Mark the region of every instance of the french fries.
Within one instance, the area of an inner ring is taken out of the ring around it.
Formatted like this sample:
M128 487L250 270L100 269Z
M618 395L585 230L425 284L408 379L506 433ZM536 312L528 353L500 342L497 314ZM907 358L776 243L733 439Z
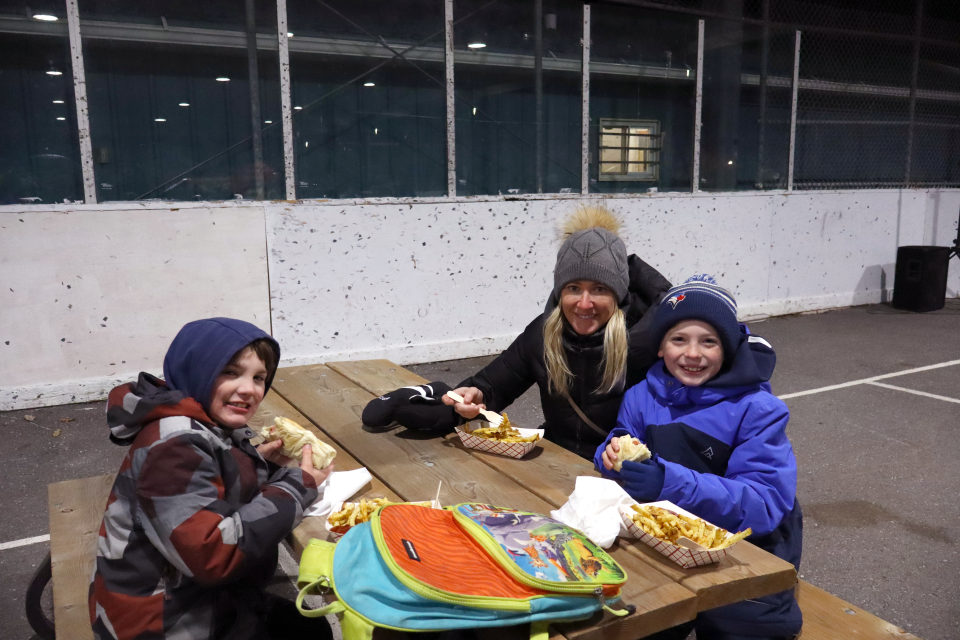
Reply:
M752 529L747 529L729 537L728 531L710 524L699 518L693 518L654 506L631 505L633 522L643 531L661 540L675 544L680 537L685 537L710 550L718 550L726 548L744 539L752 534Z
M380 507L397 504L408 504L425 507L433 506L431 502L395 503L385 498L362 499L358 502L353 503L347 502L343 503L341 510L330 514L327 518L330 529L337 533L343 533L350 528L358 524L368 521L375 511Z
M521 433L511 426L507 413L502 413L503 420L500 426L480 428L469 432L470 435L502 442L514 443L537 442L540 438L539 433L528 437L521 436Z

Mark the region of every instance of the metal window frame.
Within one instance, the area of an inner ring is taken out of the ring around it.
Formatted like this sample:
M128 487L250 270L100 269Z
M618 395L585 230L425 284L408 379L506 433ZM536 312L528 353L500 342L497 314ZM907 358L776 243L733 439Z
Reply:
M288 30L286 0L277 0L277 17L281 105L282 127L284 154L285 192L287 200L296 200L295 164L291 91Z
M698 25L697 63L696 76L694 134L694 144L691 189L693 193L699 192L700 174L701 133L702 123L702 89L704 45L704 36L705 20L699 19Z
M583 9L582 52L582 66L581 71L582 79L581 148L581 195L589 195L589 127L590 123L589 106L590 84L590 51L591 29L591 4L585 3Z
M659 182L660 153L662 152L662 143L655 147L639 148L647 152L656 154L656 160L637 162L630 162L626 154L632 148L629 144L630 138L641 137L663 139L659 120L644 119L601 118L599 122L598 135L598 181L609 182ZM635 128L651 128L655 133L647 134L634 134L624 130L619 134L626 144L622 144L618 147L603 147L604 129L617 127L624 129ZM618 174L603 173L602 168L604 164L613 164L614 161L603 161L602 154L605 149L621 149L621 160L616 163L621 165L623 172ZM630 164L653 165L649 170L642 172L628 172Z

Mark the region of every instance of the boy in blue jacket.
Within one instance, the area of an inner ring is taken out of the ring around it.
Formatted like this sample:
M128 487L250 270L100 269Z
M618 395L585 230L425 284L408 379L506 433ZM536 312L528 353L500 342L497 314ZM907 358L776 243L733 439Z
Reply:
M640 503L667 500L728 531L754 530L748 541L792 563L799 570L802 541L802 512L796 498L797 475L796 460L785 430L790 415L787 406L770 392L769 381L777 361L772 346L737 322L736 300L709 276L696 276L670 289L655 311L650 335L659 342L659 360L649 371L645 380L625 392L616 427L596 452L595 465L604 475L620 480L625 490ZM803 619L791 589L780 593L703 612L694 621L653 637L685 639L691 628L696 628L698 640L787 639L799 633ZM613 470L619 446L615 438L629 433L646 444L654 456L642 463L624 462L619 473Z

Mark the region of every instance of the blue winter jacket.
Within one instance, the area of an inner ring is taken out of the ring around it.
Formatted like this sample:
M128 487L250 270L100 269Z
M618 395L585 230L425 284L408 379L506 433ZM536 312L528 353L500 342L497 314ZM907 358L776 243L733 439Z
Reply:
M796 498L797 475L796 460L785 430L790 415L786 404L771 394L769 382L777 359L771 346L760 337L750 335L743 324L738 349L715 378L698 387L687 387L667 372L662 359L649 369L646 379L626 392L619 412L617 426L597 451L593 462L606 477L618 478L620 474L603 468L602 454L609 440L628 433L645 443L663 466L666 478L658 500L667 500L729 531L753 528L752 543L792 563L799 571L802 543L802 513ZM715 629L729 633L758 636L788 636L798 633L803 620L791 590L704 612L697 617L697 628Z

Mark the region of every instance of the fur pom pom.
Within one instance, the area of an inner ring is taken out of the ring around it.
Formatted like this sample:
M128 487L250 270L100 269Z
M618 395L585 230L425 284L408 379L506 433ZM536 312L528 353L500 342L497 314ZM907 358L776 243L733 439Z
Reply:
M621 220L604 206L596 205L580 205L577 210L568 216L562 223L560 228L561 236L561 242L566 241L570 236L579 231L599 227L619 236L621 225Z

